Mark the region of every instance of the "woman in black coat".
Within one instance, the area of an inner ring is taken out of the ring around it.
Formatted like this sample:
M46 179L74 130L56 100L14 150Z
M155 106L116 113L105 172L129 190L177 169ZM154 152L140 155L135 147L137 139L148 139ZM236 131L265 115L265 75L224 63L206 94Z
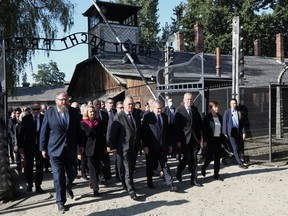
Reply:
M81 122L82 131L85 133L86 141L85 149L85 153L87 157L89 169L90 177L90 185L93 190L94 196L98 196L99 194L99 176L101 172L101 162L105 152L106 148L107 147L102 144L102 142L98 142L101 140L102 133L101 126L101 122L96 114L96 111L94 107L95 106L89 105L85 108L83 115L83 119Z
M209 113L204 117L203 122L203 146L207 148L208 154L204 163L201 170L201 173L204 177L206 174L206 169L213 159L214 157L214 179L223 181L223 179L219 176L220 164L220 155L222 139L223 138L222 129L223 122L222 117L220 114L218 114L219 105L217 101L213 101L209 102L210 113Z

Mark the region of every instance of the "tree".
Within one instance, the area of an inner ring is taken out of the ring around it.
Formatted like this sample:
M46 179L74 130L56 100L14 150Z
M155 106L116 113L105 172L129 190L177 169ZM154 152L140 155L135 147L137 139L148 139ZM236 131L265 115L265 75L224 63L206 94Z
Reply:
M22 86L25 87L29 87L30 85L31 84L27 82L27 74L25 71L22 76Z
M38 72L36 73L32 73L33 78L35 81L36 82L32 85L35 86L59 86L64 84L65 80L65 74L64 72L60 72L56 62L50 61L49 64L42 64L38 65Z
M62 28L65 33L73 26L73 21L74 5L68 0L52 0L54 1L40 0L35 1L27 0L2 0L0 3L0 38L19 37L40 37L55 38L59 27ZM11 91L18 80L20 73L27 62L30 63L31 57L35 54L33 50L10 50L6 54L6 58L7 62L6 66L7 76L7 89Z
M159 40L157 36L160 31L160 26L159 22L157 22L159 16L158 15L158 0L115 0L116 3L135 5L140 5L142 6L142 10L140 10L138 19L138 23L140 34L140 43L148 47L154 48L159 46Z

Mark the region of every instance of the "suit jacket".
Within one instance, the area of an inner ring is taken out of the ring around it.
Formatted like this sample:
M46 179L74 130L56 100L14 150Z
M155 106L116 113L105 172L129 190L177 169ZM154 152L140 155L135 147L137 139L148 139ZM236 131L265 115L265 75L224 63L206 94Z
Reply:
M212 138L213 140L214 135L215 123L213 118L212 113L209 113L204 117L203 122L203 141L211 141ZM220 137L223 138L222 130L223 124L223 119L221 115L219 114L216 115L218 116L221 126L221 132Z
M106 139L107 129L109 125L110 123L111 125L110 120L108 115L109 114L105 111L100 110L98 111L100 116L99 117L101 123L101 127L102 135L99 142L100 142L106 145Z
M107 132L107 145L112 149L117 149L117 152L121 155L125 155L129 153L133 153L139 149L140 139L140 120L136 114L132 112L133 117L135 121L135 127L133 128L129 122L127 114L123 111L121 111L121 112L115 115L112 123Z
M105 149L106 151L106 147L105 143L101 142L102 136L103 136L102 131L101 121L100 120L96 128L90 128L86 123L82 122L81 123L81 127L84 134L85 146L85 155L89 157L93 156L95 153L95 152L104 154Z
M223 124L222 131L224 135L231 136L231 131L233 126L232 115L231 109L226 109L228 110L225 110L223 118ZM243 124L242 117L240 111L237 111L239 123L238 129L238 133L241 134L246 133L245 130L245 128Z
M167 151L167 146L172 144L168 143L170 140L168 137L169 134L168 129L168 118L166 114L165 113L161 113L162 120L161 129L160 127L157 120L155 115L154 112L150 112L145 115L143 119L142 126L143 133L144 135L142 139L142 147L148 147L150 152L158 152L162 149L165 151Z
M181 142L182 145L189 144L189 143L198 144L198 141L201 140L202 126L202 122L201 117L196 107L194 106L191 107L192 115L192 119L190 118L188 113L184 105L180 105L176 110L175 117L175 130L176 142ZM193 134L194 131L194 136Z
M83 146L83 140L81 127L79 119L79 112L76 108L69 107L68 112L69 116L69 120L67 128L64 127L61 121L60 116L56 107L46 110L42 126L40 136L40 151L44 150L48 151L49 156L55 157L59 157L61 154L66 144L68 153L72 157L77 157L77 145Z
M39 144L39 137L44 116L43 114L39 114L40 116L40 125L39 130L37 133L34 121L34 118L32 114L29 114L23 117L19 133L18 147L21 148L30 150L28 149L31 149L32 150L36 143Z
M164 112L168 117L168 123L169 125L172 124L171 119L171 111L169 107L167 106L165 106L163 110L163 114ZM170 108L174 110L174 115L175 115L175 109L176 111L175 107L171 106L173 107ZM175 120L175 116L174 116L174 120Z

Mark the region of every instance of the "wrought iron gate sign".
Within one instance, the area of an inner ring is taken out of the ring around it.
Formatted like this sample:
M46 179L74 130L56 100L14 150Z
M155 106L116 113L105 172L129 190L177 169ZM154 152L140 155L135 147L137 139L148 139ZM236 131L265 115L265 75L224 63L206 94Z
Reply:
M106 41L102 39L96 35L90 33L84 32L78 32L60 39L55 39L32 37L34 38L21 37L7 38L5 39L6 43L6 50L25 49L30 49L50 51L62 51L71 48L80 44L87 44L93 46L102 51L107 52L124 53L122 45L126 48L128 53L149 57L151 57L151 49L142 45L129 43L125 43L121 44L117 42L112 42ZM105 50L105 44L109 44L109 51ZM114 47L112 52L110 46ZM52 48L56 46L58 48Z

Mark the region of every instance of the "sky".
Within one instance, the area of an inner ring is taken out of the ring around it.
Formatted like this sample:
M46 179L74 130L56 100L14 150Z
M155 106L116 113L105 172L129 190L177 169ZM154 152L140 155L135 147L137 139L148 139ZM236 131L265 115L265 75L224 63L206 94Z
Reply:
M44 51L36 51L33 61L33 72L28 66L26 69L28 81L32 84L34 81L32 77L32 72L37 73L37 64L48 64L51 60L57 63L58 67L60 71L66 73L65 80L70 81L73 75L74 70L77 64L88 58L88 45L83 44L74 47L70 49L63 51L51 51L49 57L47 57ZM74 25L71 30L67 33L58 33L57 38L62 38L67 36L70 34L78 32L87 32L88 30L87 18L82 15L92 4L91 0L81 0L81 4L79 0L71 0L75 4ZM166 21L169 25L171 22L171 17L173 17L173 10L176 6L180 4L181 0L159 0L158 9L158 13L159 17L158 21L160 24L160 29L165 26ZM181 1L186 3L186 0ZM20 78L20 84L22 81Z

